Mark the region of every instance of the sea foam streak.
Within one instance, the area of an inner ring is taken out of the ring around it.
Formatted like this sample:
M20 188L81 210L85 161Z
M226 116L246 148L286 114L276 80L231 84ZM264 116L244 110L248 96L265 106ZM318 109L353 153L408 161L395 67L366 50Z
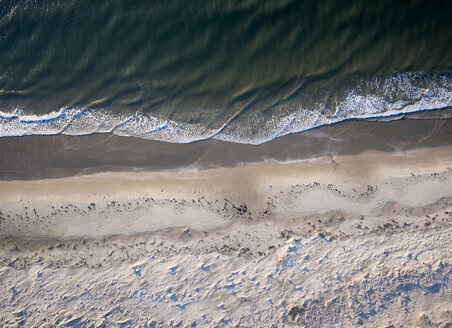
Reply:
M85 108L67 108L45 115L27 115L21 110L11 113L0 112L0 137L35 135L84 135L98 133L111 133L122 136L129 136L175 143L187 143L211 138L238 143L260 144L281 136L352 119L370 119L399 118L404 114L426 111L438 110L452 106L452 76L448 74L443 75L427 74L409 74L405 73L385 76L369 81L362 81L354 88L347 90L341 98L333 93L329 98L335 100L326 102L319 101L307 108L300 96L273 104L270 116L262 113L268 109L248 111L244 110L237 116L222 123L219 129L207 128L200 123L180 122L146 113L124 114L114 114L104 110Z

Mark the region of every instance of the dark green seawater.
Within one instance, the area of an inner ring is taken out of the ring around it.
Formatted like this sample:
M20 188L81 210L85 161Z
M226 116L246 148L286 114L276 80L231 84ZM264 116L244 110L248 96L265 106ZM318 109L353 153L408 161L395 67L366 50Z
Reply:
M350 119L398 118L403 114L428 111L441 117L441 109L452 106L452 1L219 1L215 0L139 1L114 0L110 1L0 1L0 136L40 134L65 134L74 135L107 132L173 142L187 142L214 137L220 139L246 143L261 143L279 136Z

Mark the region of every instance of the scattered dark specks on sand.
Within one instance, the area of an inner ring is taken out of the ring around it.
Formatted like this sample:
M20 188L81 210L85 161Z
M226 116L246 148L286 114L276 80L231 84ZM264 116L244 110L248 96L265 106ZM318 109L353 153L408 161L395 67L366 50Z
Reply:
M292 321L296 321L298 323L303 323L303 321L301 317L303 315L304 311L304 307L302 306L292 306L288 312L288 315Z

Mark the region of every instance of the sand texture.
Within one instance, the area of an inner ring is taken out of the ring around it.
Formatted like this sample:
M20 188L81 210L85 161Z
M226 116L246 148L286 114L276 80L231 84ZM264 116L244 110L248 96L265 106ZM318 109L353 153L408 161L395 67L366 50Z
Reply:
M305 161L251 163L229 168L133 172L108 172L54 179L0 181L0 309L0 323L5 327L31 326L106 327L324 327L343 326L384 327L449 327L452 323L452 147L445 146L398 152L367 151L357 155L328 156Z

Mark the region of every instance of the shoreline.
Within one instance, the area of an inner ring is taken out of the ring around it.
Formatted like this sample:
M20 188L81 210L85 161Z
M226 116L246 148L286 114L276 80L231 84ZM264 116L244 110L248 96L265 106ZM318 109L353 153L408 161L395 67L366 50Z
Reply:
M0 148L3 156L0 157L0 180L29 180L53 178L62 178L71 176L93 174L101 172L154 171L177 169L209 169L219 167L232 167L242 164L268 161L287 162L334 155L355 155L367 150L372 150L389 152L406 151L421 148L452 145L452 119L402 119L396 121L384 122L362 121L352 121L319 128L278 138L260 145L239 144L214 140L208 140L187 144L175 144L129 137L120 137L110 134L101 134L85 136L32 136L0 138Z

